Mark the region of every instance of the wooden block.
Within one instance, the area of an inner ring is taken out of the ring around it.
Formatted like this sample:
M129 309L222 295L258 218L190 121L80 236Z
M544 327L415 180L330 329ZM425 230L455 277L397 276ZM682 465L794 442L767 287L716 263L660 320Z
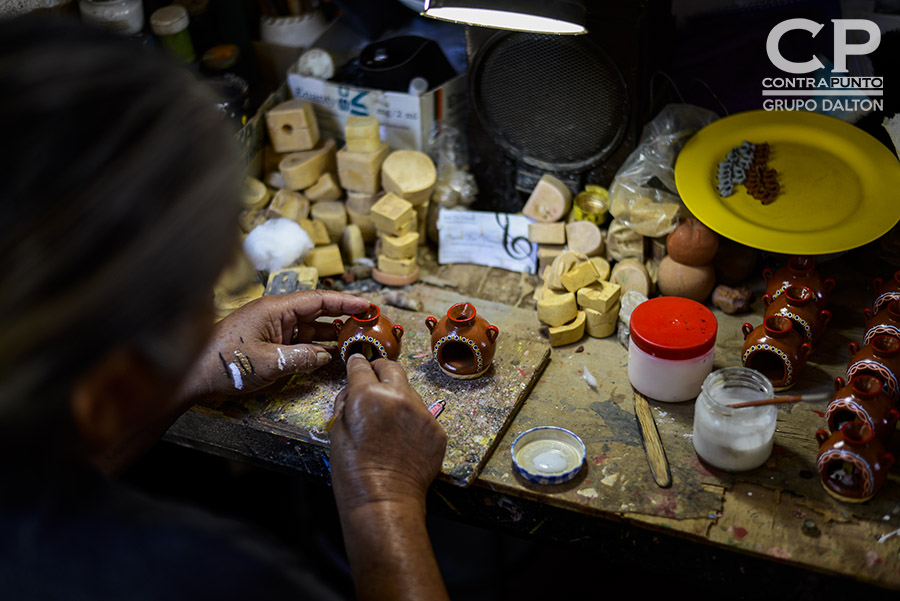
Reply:
M271 193L264 183L256 178L246 177L244 183L242 201L244 209L249 210L258 210L264 208L271 198Z
M617 284L604 281L599 281L577 291L577 302L579 307L583 309L590 309L599 313L608 313L612 308L618 304L622 291L621 287Z
M389 153L388 145L382 142L378 150L371 152L350 152L345 148L337 153L337 170L341 185L345 190L375 194L381 189L381 182L380 173L382 164Z
M609 278L610 272L610 267L609 263L605 258L601 257L590 257L589 261L590 260L594 265L598 273L598 279L606 282Z
M589 309L583 309L586 317L585 324L585 330L588 335L595 338L602 338L610 336L616 331L618 311L619 304L616 304L613 311L606 313L602 313Z
M414 273L417 269L416 257L397 259L388 257L382 253L377 256L377 267L382 273L401 276L408 276Z
M258 226L267 221L267 218L264 211L258 210L243 210L239 216L239 226L244 233L248 233Z
M396 150L388 155L382 166L381 179L384 189L416 205L421 204L428 201L436 182L437 176L435 165L429 156L424 153L413 150Z
M538 274L542 273L544 269L550 266L557 256L566 250L563 245L539 245L537 250L538 268Z
M558 292L547 288L542 298L537 303L537 314L538 318L541 322L551 326L560 326L570 321L575 318L578 311L577 307L575 294L568 292Z
M341 256L340 250L337 244L331 244L314 248L306 255L305 260L306 265L316 269L320 277L324 277L343 274L344 272L344 267Z
M549 328L550 344L554 347L573 343L579 341L584 336L586 316L584 311L578 311L576 317L571 321L563 325Z
M312 205L310 213L313 220L319 220L324 224L331 242L336 242L340 240L347 225L348 219L344 204L339 201L320 201Z
M356 212L347 205L347 212L350 223L351 223L359 227L363 237L363 240L368 244L374 243L377 238L377 231L369 213L364 214Z
M542 222L536 222L528 224L528 238L530 242L539 244L558 245L564 245L566 242L566 225L561 222L554 222L550 223Z
M376 228L382 232L392 235L399 235L412 230L407 229L411 221L415 228L416 212L410 203L391 193L387 193L372 206L370 215Z
M564 275L574 267L580 263L587 262L588 258L581 253L574 251L566 250L555 258L549 269L546 280L546 283L549 288L559 290L566 290L561 281L562 276Z
M264 294L271 295L287 294L299 290L310 290L315 289L318 283L318 272L315 268L307 266L299 266L282 269L271 273L268 279Z
M571 192L562 181L549 174L544 174L536 185L522 210L523 215L542 222L552 222L560 220L567 214L571 207Z
M312 201L332 201L342 199L344 194L343 190L339 185L336 175L331 172L324 172L319 178L315 184L304 191L305 196Z
M348 263L352 264L357 260L366 256L365 249L365 244L361 230L357 225L351 224L346 226L341 239L341 246L344 256Z
M560 278L560 280L565 289L571 292L575 292L584 287L594 282L598 281L599 276L593 264L589 260L575 266Z
M276 193L266 210L267 217L272 218L287 218L298 222L308 217L309 213L310 204L308 199L300 193L286 189L282 189Z
M317 182L320 176L327 171L334 171L335 165L335 143L333 139L328 139L321 143L313 150L292 153L285 156L279 164L279 169L284 179L286 188L293 190L300 190L308 188Z
M380 252L387 257L395 259L402 259L411 258L416 256L420 238L419 232L410 232L399 236L385 235L380 238Z
M327 229L325 225L321 220L301 219L298 223L307 233L315 245L317 246L330 244L331 240Z
M312 104L308 100L298 99L293 99L273 107L266 114L266 121L270 140L275 151L281 153L308 150L314 148L319 140L319 128Z
M590 257L593 256L601 255L605 249L602 231L596 224L590 221L574 221L565 225L566 239L566 243L569 249L581 252Z

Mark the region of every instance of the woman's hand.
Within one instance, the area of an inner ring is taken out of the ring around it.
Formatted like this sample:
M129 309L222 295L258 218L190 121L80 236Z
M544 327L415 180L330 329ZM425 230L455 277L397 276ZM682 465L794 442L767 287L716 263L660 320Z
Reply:
M195 401L244 394L262 389L291 374L312 371L330 362L333 356L327 348L314 342L335 340L336 333L331 323L315 321L322 316L336 316L357 314L366 310L370 303L364 299L338 292L316 290L280 295L265 296L243 306L216 324L211 339L188 375L181 389L180 398Z

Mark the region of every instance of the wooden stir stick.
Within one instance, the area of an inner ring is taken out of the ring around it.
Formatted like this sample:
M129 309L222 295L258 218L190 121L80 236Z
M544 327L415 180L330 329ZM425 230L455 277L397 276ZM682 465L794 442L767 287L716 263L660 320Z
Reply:
M640 434L652 476L657 485L662 488L666 488L672 486L672 478L670 469L658 430L647 399L635 389L634 394L635 412Z
M820 401L830 399L831 393L817 393L806 395L787 395L779 397L744 402L728 405L730 408L739 408L779 404L802 402Z

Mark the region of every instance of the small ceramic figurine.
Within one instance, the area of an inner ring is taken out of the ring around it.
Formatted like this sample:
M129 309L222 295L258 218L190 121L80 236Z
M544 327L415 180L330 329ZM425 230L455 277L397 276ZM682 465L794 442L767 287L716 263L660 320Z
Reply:
M831 313L826 309L822 309L816 304L814 292L807 286L799 284L794 284L785 288L779 296L775 297L767 293L762 298L765 308L765 315L782 315L791 319L804 336L806 341L815 346L821 338L827 324L831 318Z
M490 366L495 352L496 342L499 332L497 327L489 324L483 317L477 316L475 307L468 303L457 303L451 307L440 321L430 315L426 320L426 325L431 333L431 343L434 356L443 372L456 379L472 379L483 375Z
M890 302L896 300L900 300L900 269L894 273L892 278L885 280L881 278L873 278L873 285L876 295L873 305L873 310L875 314L879 313Z
M820 445L817 467L823 486L828 493L840 501L855 503L861 503L873 497L885 480L894 458L876 437L873 431L866 423L859 421L851 421L843 425L841 429L829 435L825 430L817 430L816 439Z
M743 366L759 371L770 380L776 392L792 387L805 366L812 347L795 328L790 318L780 315L773 315L765 318L763 324L755 328L749 323L743 324L742 329L745 340L742 349L741 358Z
M900 371L900 340L886 334L880 334L873 337L870 344L860 348L856 342L849 342L850 359L847 372L848 380L860 374L872 375L881 381L885 390L895 403L900 399L900 383L897 376Z
M825 308L829 296L835 285L835 280L831 278L823 278L815 268L815 259L807 256L791 256L786 265L773 272L770 268L763 269L763 277L766 282L766 293L775 298L782 294L785 289L793 285L804 285L810 288L814 295L816 303L820 309Z
M333 325L338 335L338 343L341 359L346 361L348 357L355 353L359 353L363 355L370 361L380 358L396 360L400 353L401 341L404 331L402 326L393 324L386 316L382 315L379 307L371 303L368 309L363 313L351 316L344 323L339 319L333 320Z
M864 421L882 442L887 443L894 430L900 415L891 398L884 392L880 379L870 375L857 375L847 383L840 376L834 379L835 393L827 407L825 417L830 432L838 431L846 423L852 421Z
M900 338L900 300L893 300L889 302L876 315L871 309L867 308L863 310L865 321L865 327L864 344L870 344L875 335L886 334Z

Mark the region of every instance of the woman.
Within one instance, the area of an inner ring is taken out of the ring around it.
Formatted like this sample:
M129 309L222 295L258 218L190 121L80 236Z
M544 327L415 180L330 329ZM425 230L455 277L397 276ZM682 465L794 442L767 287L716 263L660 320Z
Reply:
M0 112L6 125L0 195L0 443L0 589L3 599L206 598L330 598L330 594L287 552L271 547L248 529L140 496L113 480L114 471L150 445L196 400L252 392L294 372L310 371L332 360L326 348L312 342L329 337L315 318L362 312L368 302L348 295L319 291L259 299L212 327L211 288L233 250L242 175L230 135L213 108L213 98L184 71L132 42L70 22L27 19L0 23ZM335 495L359 598L446 598L424 526L424 493L440 468L446 437L394 362L350 357L342 416L332 430L331 462ZM229 367L237 359L254 366L238 375Z

